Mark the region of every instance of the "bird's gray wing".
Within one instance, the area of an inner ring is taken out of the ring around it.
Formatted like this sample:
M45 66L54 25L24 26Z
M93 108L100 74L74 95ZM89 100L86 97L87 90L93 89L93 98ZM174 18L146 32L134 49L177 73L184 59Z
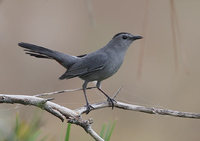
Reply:
M82 54L84 55L75 56L78 57L83 57L87 55L88 54Z
M98 53L94 54L90 54L84 57L78 62L71 66L60 78L61 79L69 79L74 77L87 75L93 72L103 69L106 63L108 56L105 54L101 53Z

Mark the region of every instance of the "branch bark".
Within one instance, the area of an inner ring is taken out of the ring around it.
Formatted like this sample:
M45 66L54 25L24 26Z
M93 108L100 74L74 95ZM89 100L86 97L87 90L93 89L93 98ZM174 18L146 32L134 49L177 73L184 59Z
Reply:
M115 108L117 108L127 110L141 112L151 114L165 115L177 117L188 118L193 118L200 119L200 114L198 113L184 112L167 109L164 109L152 107L147 107L138 105L134 105L118 101L114 104ZM103 108L110 107L109 103L107 102L101 102L103 103L92 104L91 106L95 108L93 109L91 110L95 110ZM81 107L75 110L78 114L82 114L86 112L86 108L85 107Z
M103 139L93 130L91 126L93 122L92 119L84 120L82 119L81 115L85 113L86 111L86 107L81 107L77 109L73 110L50 101L53 99L49 99L41 98L36 96L18 95L14 95L0 94L0 103L7 103L14 104L16 103L24 105L30 105L35 106L47 111L48 112L57 117L62 121L66 120L70 123L75 124L82 127L86 132L90 134L91 137L97 141L103 141ZM200 119L200 113L182 112L173 110L156 108L152 107L147 107L138 105L134 105L117 101L114 105L116 109L117 108L125 110L136 111L145 113L150 114L166 115L171 116L187 118L191 118ZM91 109L93 110L101 109L103 108L110 107L109 103L107 102L100 102L102 103L97 103L90 105L95 108ZM51 92L54 93L56 92Z

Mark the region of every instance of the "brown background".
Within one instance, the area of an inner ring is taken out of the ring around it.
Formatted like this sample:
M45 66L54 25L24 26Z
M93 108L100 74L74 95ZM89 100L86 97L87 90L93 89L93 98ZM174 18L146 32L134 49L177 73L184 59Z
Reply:
M200 29L199 0L170 0L105 0L84 0L80 1L76 0L0 0L0 92L10 94L24 94L31 95L39 93L66 89L79 88L82 84L82 80L77 78L69 80L59 81L58 77L66 70L55 62L50 60L38 59L25 55L22 49L17 46L17 43L22 41L44 46L48 48L76 55L88 53L94 51L103 46L111 39L114 34L124 31L144 36L144 39L134 42L128 51L123 65L118 73L104 82L102 86L104 90L111 95L121 86L124 86L117 99L129 103L162 108L166 108L183 111L200 112L200 100L199 74L200 68L199 64L200 56ZM84 118L92 117L94 120L93 128L99 132L103 124L116 120L116 127L112 136L111 140L120 141L125 140L148 141L189 141L187 140L198 141L200 138L200 120L186 119L140 113L108 108L92 112ZM56 140L62 140L66 127L66 123L62 123L56 118L45 112L39 111L43 113L45 124L41 129L44 135L48 135ZM20 112L22 117L29 119L37 108L20 106L20 108L14 109L15 105L0 104L0 126L10 127L4 124L5 120L14 122L15 118L16 112ZM76 108L85 105L84 94L81 91L55 96L57 103L70 108ZM93 140L83 130L76 126L72 126L71 140ZM90 103L106 100L97 90L90 90L88 92ZM143 61L142 68L140 61L141 57Z

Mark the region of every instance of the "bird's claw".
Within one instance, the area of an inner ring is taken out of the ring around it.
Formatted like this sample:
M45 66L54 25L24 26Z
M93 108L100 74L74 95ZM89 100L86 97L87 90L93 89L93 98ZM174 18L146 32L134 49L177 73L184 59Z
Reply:
M117 103L116 100L113 99L109 97L107 100L111 106L113 110L114 106L114 102Z
M93 109L95 108L89 104L87 104L86 107L86 114L87 114Z

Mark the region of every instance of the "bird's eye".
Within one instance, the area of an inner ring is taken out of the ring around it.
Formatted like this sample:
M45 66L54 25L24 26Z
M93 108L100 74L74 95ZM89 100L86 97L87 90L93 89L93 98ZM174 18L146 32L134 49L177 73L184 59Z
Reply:
M123 39L127 39L128 37L125 35L122 36Z

